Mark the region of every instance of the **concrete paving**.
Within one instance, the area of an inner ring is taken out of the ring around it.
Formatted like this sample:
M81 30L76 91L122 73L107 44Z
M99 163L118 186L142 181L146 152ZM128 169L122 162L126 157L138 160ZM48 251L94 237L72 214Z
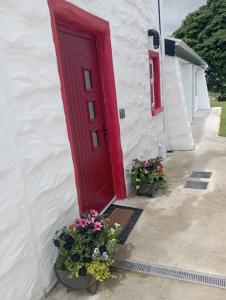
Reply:
M220 109L213 109L211 113L203 112L195 121L193 125L193 129L196 142L196 147L195 151L183 152L175 152L169 155L169 158L165 162L166 171L169 181L167 187L161 191L153 199L132 196L125 201L117 202L120 204L143 208L144 210L137 224L128 239L125 245L120 248L119 255L124 258L131 259L143 262L178 267L186 269L222 275L226 275L226 201L225 197L226 193L226 182L225 178L226 170L226 139L217 136L219 123ZM188 179L198 181L209 181L207 190L184 189L184 184ZM210 179L203 179L189 178L193 171L209 171L213 173Z
M164 189L158 192L154 198L137 197L132 194L126 201L117 201L117 204L143 208L144 210L138 222L129 237L125 245L119 247L118 256L143 262L176 267L226 276L226 182L225 178L226 170L226 138L218 137L217 133L220 119L220 109L214 108L211 113L202 111L192 125L196 144L195 151L171 153L164 163L168 179L168 184ZM89 297L87 293L74 292L66 293L64 288L59 285L49 296L48 300L97 299L145 299L158 300L162 299L173 300L189 299L206 300L226 300L226 290L156 277L126 272L119 272L117 280L110 280L100 286L97 295ZM184 189L184 184L188 180L209 181L207 190ZM190 179L191 171L211 171L213 176L209 179Z

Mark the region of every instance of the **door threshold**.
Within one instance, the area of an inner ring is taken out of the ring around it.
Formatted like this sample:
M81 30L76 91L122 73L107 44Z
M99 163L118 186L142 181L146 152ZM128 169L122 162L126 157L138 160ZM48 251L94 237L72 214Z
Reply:
M100 215L104 213L108 208L111 204L112 204L117 200L115 196L114 196L112 200L108 203L100 213Z

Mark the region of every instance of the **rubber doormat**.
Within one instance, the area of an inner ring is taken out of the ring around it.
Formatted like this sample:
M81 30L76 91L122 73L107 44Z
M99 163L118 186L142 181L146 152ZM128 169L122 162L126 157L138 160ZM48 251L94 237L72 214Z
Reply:
M187 181L185 184L184 188L197 189L203 189L203 190L207 189L208 185L208 182L201 182L191 181Z
M104 215L107 215L112 223L119 223L122 227L121 234L120 232L119 239L119 244L124 244L126 241L129 235L133 229L139 218L142 213L143 209L136 208L111 204L104 213Z
M204 178L209 179L211 177L212 173L213 172L207 172L197 171L193 171L191 175L192 178Z

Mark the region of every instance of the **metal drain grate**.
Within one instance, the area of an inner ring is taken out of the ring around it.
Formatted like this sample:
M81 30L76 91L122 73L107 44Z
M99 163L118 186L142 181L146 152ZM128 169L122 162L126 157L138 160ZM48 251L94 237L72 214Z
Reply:
M201 182L195 181L187 181L185 184L184 188L197 189L205 189L203 190L207 189L208 183L209 182L203 182L199 181Z
M193 171L191 175L192 178L205 178L207 179L211 177L212 173L212 172L195 171Z
M163 266L151 264L146 264L134 261L122 259L123 258L114 258L114 266L121 269L148 274L174 279L190 282L226 289L226 277L205 273L181 269L173 267Z

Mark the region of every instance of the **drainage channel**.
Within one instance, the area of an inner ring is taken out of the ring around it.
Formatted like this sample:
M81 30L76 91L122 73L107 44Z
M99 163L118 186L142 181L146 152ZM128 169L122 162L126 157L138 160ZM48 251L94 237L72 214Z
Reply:
M172 267L152 264L147 264L135 261L130 260L126 260L115 256L114 261L114 267L131 271L143 273L173 279L200 284L226 289L226 277L221 276L212 274L193 271Z

